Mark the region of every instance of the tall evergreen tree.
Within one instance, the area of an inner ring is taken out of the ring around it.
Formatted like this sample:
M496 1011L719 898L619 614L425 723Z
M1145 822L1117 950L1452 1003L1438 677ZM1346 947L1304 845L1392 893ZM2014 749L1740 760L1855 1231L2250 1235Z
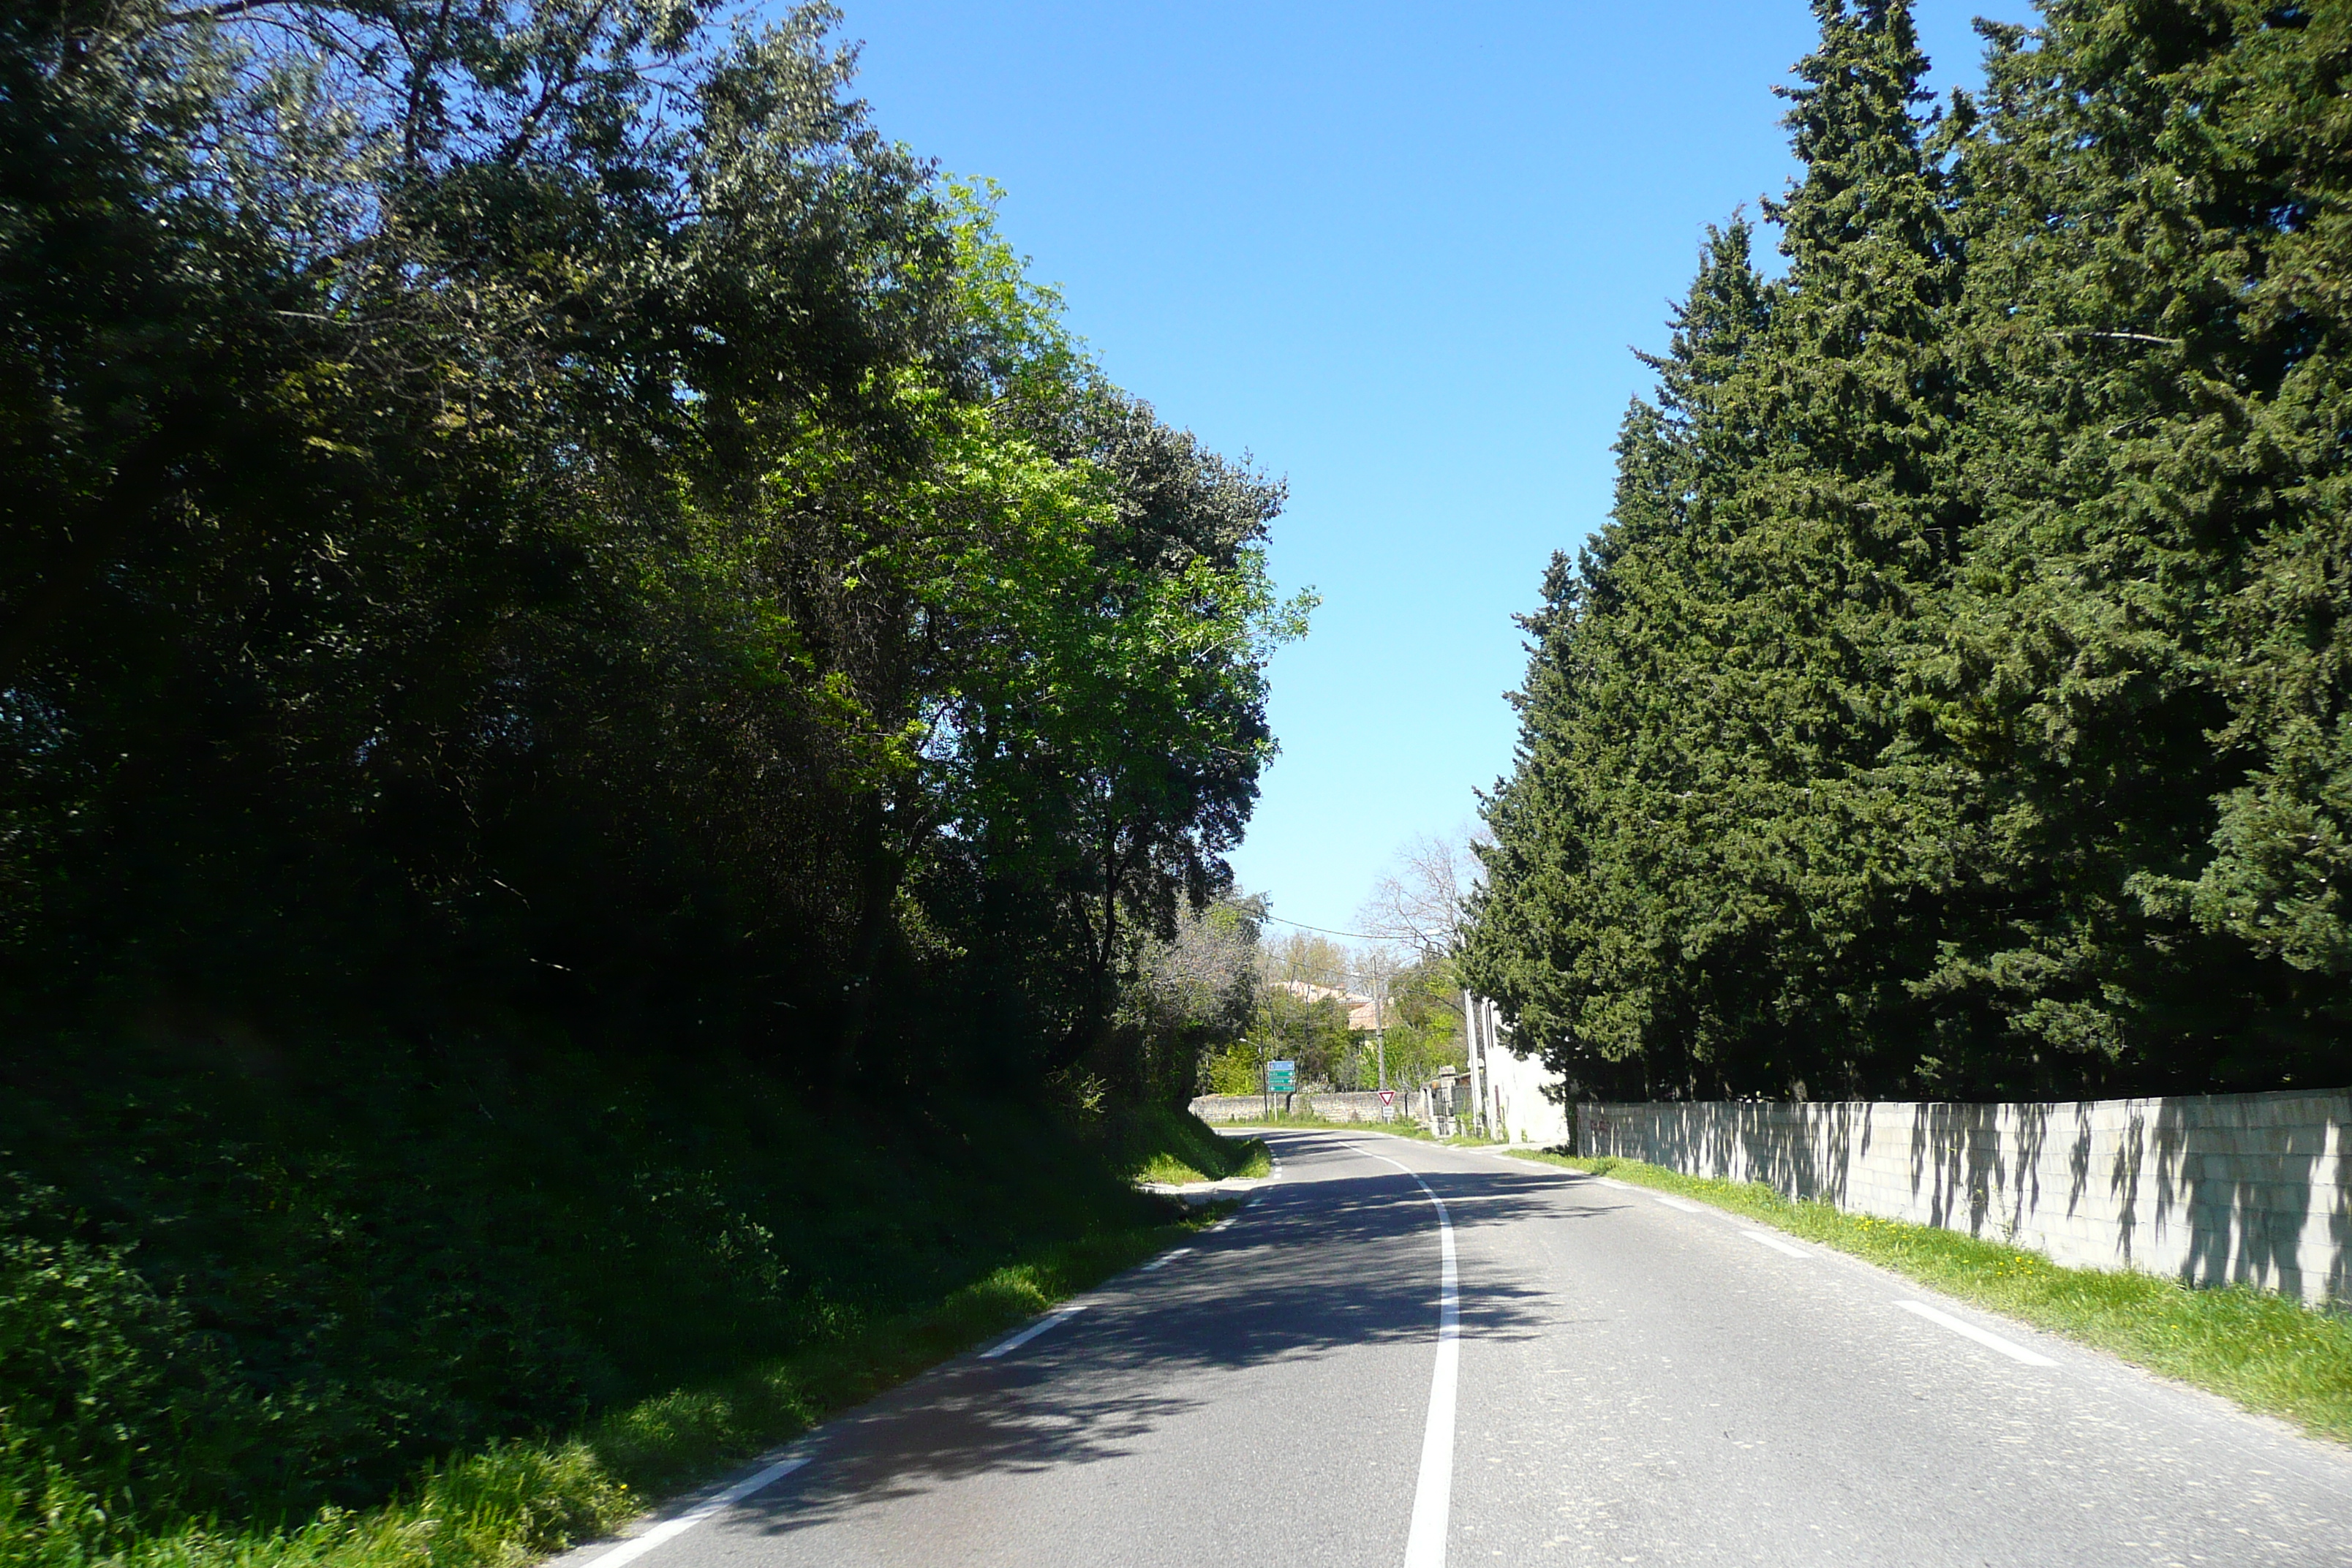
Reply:
M1713 359L1686 330L1728 273L1711 255L1659 371L1661 405L1627 420L1614 519L1576 570L1556 562L1534 631L1519 767L1491 801L1490 879L1470 937L1469 969L1580 1082L1619 1092L2013 1096L2165 1088L2253 1088L2347 1076L2340 1035L2352 1007L2352 717L2347 710L2347 250L2352 236L2342 97L2352 59L2352 17L2342 8L2211 0L2060 0L2039 32L1992 25L1986 93L1923 116L1922 59L1905 5L1824 0L1787 120L1805 174L1770 211L1790 264L1734 357Z
M1954 613L1955 734L1979 762L2007 893L2006 921L1948 954L1931 983L1942 994L1979 995L2008 1026L2004 1083L2260 1088L2320 1072L2346 1020L2336 808L2328 803L2339 701L2328 669L2347 578L2339 567L2343 462L2342 309L2321 285L2343 231L2340 135L2325 106L2342 89L2343 16L2252 5L2061 4L2031 49L2021 28L1991 28L1986 113L1962 149L1973 176L1965 465L1988 516Z
M1641 534L1661 467L1684 542L1661 572L1641 641L1659 639L1656 697L1672 710L1675 781L1624 826L1643 851L1637 882L1660 935L1647 984L1604 986L1591 1004L1601 1017L1642 1017L1655 1037L1645 1047L1677 1093L1814 1092L1856 1081L1912 1000L1901 983L1951 875L1950 773L1907 672L1953 556L1962 517L1938 461L1951 399L1941 333L1957 281L1939 173L1924 152L1918 79L1925 68L1905 5L1822 2L1821 46L1801 64L1788 119L1806 174L1772 210L1791 267L1782 284L1755 293L1759 306L1729 358L1682 340L1660 365L1664 395L1688 403L1667 438L1631 425L1621 443L1620 528ZM1532 755L1554 710L1591 700L1559 674L1549 641L1536 650L1528 697ZM1685 319L1733 273L1713 255ZM1519 826L1497 815L1497 856L1517 855ZM1580 613L1609 621L1619 615L1605 593L1591 593ZM1496 860L1496 900L1516 873Z

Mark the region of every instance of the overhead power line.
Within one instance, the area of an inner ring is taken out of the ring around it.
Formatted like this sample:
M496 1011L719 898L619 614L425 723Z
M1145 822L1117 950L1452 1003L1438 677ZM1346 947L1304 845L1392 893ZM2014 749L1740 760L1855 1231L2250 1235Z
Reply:
M1369 941L1383 942L1393 941L1398 939L1370 933L1356 932L1318 927L1267 914L1258 918L1299 929L1319 933Z

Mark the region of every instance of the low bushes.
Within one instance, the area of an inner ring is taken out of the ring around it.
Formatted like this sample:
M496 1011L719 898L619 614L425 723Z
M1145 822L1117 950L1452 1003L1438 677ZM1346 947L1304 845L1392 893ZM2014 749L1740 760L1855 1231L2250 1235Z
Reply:
M77 1562L202 1537L300 1553L326 1529L341 1552L391 1517L477 1521L500 1552L585 1529L626 1504L599 1487L667 1487L838 1405L879 1375L898 1376L1124 1257L1174 1217L1175 1206L1134 1191L1114 1150L1021 1104L899 1105L887 1115L815 1109L754 1063L620 1061L551 1046L462 1050L378 1041L255 1064L184 1045L45 1051L11 1064L0 1099L0 1562ZM473 1561L439 1522L435 1561ZM583 1471L563 1435L587 1442L597 1464Z

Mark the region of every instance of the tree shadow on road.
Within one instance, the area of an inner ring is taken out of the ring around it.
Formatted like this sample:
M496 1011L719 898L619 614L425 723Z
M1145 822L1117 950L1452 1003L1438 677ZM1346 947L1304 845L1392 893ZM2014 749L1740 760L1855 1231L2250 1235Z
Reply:
M1421 1188L1400 1172L1338 1175L1310 1171L1271 1190L1228 1229L1203 1237L1161 1272L1129 1274L1105 1286L1077 1316L999 1362L963 1357L827 1424L815 1436L820 1457L799 1477L747 1505L729 1527L782 1536L977 1475L1031 1473L1114 1458L1133 1452L1154 1430L1199 1410L1221 1394L1219 1376L1385 1346L1394 1349L1377 1367L1412 1405L1404 1426L1417 1446L1430 1363L1415 1351L1434 1348L1439 1306L1439 1247L1434 1214ZM1572 1223L1604 1210L1560 1205L1564 1184L1555 1176L1499 1171L1423 1173L1462 1234L1533 1217ZM1532 1338L1559 1321L1549 1293L1477 1277L1466 1270L1460 1296L1461 1331L1466 1341Z

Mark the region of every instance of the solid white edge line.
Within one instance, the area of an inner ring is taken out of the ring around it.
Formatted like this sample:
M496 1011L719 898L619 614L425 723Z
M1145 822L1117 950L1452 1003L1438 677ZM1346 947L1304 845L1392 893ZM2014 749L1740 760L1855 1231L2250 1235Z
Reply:
M980 1359L995 1359L1024 1344L1085 1310L1085 1303L1079 1303L1059 1309L980 1352Z
M1912 1300L1899 1300L1896 1306L1994 1350L2023 1364L2038 1366L2055 1366L2056 1362L2012 1342L1923 1303Z
M1356 1152L1395 1167L1413 1180L1432 1204L1439 1221L1441 1249L1439 1330L1420 1467L1404 1559L1405 1568L1443 1568L1446 1551L1459 1361L1459 1302L1455 1244L1447 1207L1419 1173L1397 1161L1349 1143Z
M1744 1229L1741 1234L1772 1249L1794 1258L1807 1258L1811 1256L1801 1248L1766 1232Z
M801 1455L775 1462L682 1514L663 1522L588 1561L581 1568L619 1568L807 1464L813 1456Z

